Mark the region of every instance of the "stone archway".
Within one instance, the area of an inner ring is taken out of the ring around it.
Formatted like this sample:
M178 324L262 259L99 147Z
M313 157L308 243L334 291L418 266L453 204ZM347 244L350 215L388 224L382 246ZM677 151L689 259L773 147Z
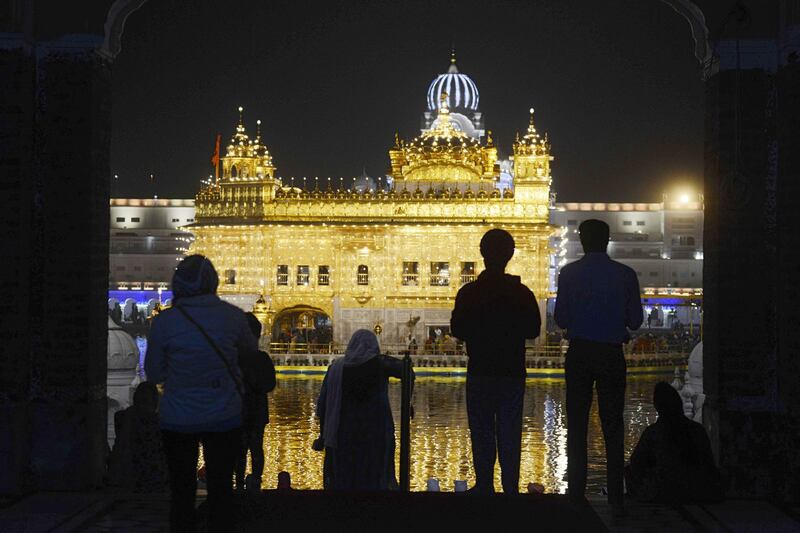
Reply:
M319 351L333 343L333 327L331 317L320 308L300 304L285 308L275 315L272 326L272 340L273 350L286 351L293 351L301 348L306 351Z
M0 311L0 336L5 342L1 373L0 416L10 431L0 431L0 492L17 494L26 489L77 489L97 485L102 474L105 444L105 352L108 249L108 198L111 61L119 51L126 18L146 0L116 0L108 11L94 3L75 3L68 18L44 21L51 9L43 6L34 14L34 1L11 1L16 20L1 23L0 69L10 82L0 87L0 95L7 104L0 112L9 129L2 178L7 191L0 216L10 259L0 263L7 301L16 302ZM705 345L709 422L721 462L729 471L737 490L754 496L770 494L797 499L800 489L791 472L799 470L800 360L793 356L800 345L800 334L792 320L796 303L800 213L792 203L800 194L800 147L796 126L800 108L800 70L792 40L798 20L787 18L768 31L738 27L712 36L720 59L709 45L709 27L724 27L725 19L707 23L710 11L688 0L662 0L689 22L707 83L705 274ZM84 328L68 338L60 325L75 319L65 311L44 306L44 290L58 286L85 311ZM755 335L739 325L758 314L766 316L764 330ZM733 161L743 155L743 175L732 175ZM739 306L743 287L760 289L748 293L748 306ZM743 130L732 125L740 114L748 119ZM754 1L745 2L753 12L763 9ZM58 455L53 455L53 442L59 442ZM733 194L745 188L753 194Z

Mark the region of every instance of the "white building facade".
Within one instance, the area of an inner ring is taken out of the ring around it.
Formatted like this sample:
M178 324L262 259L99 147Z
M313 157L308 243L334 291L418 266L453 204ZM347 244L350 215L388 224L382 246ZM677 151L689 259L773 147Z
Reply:
M656 203L555 203L551 212L551 223L562 228L559 238L555 238L551 280L554 295L557 290L557 277L560 267L584 256L577 231L582 221L599 218L610 226L610 239L608 251L611 258L629 266L636 272L640 285L645 312L653 315L650 325L656 327L671 327L676 320L684 324L699 324L703 282L703 195L664 195L663 202Z
M195 212L194 199L111 199L110 210L110 239L109 288L113 291L149 291L168 290L175 267L189 245L192 235L181 228L194 222Z

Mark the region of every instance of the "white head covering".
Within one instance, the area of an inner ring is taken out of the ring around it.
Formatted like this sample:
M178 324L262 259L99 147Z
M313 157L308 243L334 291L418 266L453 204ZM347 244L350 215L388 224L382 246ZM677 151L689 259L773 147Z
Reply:
M364 329L360 329L353 334L346 349L345 356L333 362L327 372L326 395L323 434L325 446L335 448L337 443L337 434L340 416L342 393L342 378L344 368L358 366L370 360L380 354L380 347L376 335L371 331ZM318 411L317 416L323 414Z

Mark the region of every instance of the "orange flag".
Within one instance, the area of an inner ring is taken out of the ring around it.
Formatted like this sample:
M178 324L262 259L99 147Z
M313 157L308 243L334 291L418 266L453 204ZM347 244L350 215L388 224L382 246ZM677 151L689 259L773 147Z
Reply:
M214 153L211 159L211 162L214 167L215 173L215 179L218 180L218 175L219 155L221 135L217 134L216 138L215 149Z

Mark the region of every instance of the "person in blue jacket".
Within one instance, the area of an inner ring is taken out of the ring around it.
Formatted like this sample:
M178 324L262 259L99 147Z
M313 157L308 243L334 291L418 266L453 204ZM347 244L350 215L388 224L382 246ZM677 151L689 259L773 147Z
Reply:
M203 255L193 255L185 258L178 266L173 277L173 307L160 313L153 321L148 341L145 368L148 380L163 384L164 391L159 408L159 419L170 477L170 525L172 531L193 531L195 527L195 501L198 446L202 442L207 478L210 531L219 531L225 528L229 518L226 507L232 495L232 478L241 440L242 408L241 373L238 366L238 353L256 352L258 348L243 311L216 296L219 279L212 263Z

